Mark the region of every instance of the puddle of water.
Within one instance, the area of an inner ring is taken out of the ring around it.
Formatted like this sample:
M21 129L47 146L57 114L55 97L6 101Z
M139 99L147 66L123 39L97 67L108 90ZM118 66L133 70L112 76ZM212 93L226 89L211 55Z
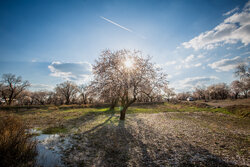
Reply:
M49 167L59 166L63 166L62 162L61 161L61 154L57 151L59 151L57 147L54 142L58 140L57 139L59 135L46 135L42 134L39 136L34 137L36 138L38 142L37 147L38 154L36 158L36 161L38 166Z
M64 166L61 159L62 155L60 152L60 150L70 146L70 144L67 138L65 137L61 137L60 135L56 134L51 135L45 134L41 134L41 131L38 131L34 129L32 129L29 131L34 133L32 134L39 134L39 135L34 137L34 139L38 141L37 148L37 150L38 154L36 158L36 162L38 166L46 167L63 166Z

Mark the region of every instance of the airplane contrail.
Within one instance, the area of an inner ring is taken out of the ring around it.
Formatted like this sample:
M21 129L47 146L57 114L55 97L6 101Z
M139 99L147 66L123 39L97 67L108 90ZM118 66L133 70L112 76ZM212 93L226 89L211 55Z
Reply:
M120 25L120 24L114 22L102 16L99 17L107 21L112 24L113 24L123 29L132 33L133 31L125 27Z

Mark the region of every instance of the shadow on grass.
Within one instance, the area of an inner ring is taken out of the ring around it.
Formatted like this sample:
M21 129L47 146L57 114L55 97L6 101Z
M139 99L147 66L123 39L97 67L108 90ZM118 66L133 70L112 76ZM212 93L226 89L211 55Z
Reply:
M99 124L96 126L87 131L86 130L83 134L82 132L82 135L87 134L97 129L98 128L102 127L103 126L109 122L112 118L114 116L115 112L111 111L109 111L111 115L110 116L110 117L103 122L104 123Z
M102 111L98 112L94 111L88 112L85 114L81 116L76 118L70 119L65 122L64 123L65 126L70 129L76 127L80 127L84 125L86 125L91 122L96 120L98 116L105 115L110 115L108 119L102 123L96 126L85 132L86 133L88 133L102 126L107 123L107 122L111 120L115 113L114 111L111 111L107 109L107 110Z

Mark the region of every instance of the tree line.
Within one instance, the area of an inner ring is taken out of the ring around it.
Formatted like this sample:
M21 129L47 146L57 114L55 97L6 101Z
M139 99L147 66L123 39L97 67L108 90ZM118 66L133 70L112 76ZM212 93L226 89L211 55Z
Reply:
M229 98L232 99L244 98L248 98L250 93L250 68L245 64L240 64L235 68L234 75L234 76L239 78L239 79L232 81L230 85L228 85L225 83L220 83L211 85L207 87L196 87L194 91L192 93L190 92L184 92L177 94L176 98L179 100L185 100L189 97L193 97L194 99L201 100L221 100Z
M152 62L150 56L145 56L139 51L122 50L112 51L107 49L103 51L93 66L93 80L87 85L78 85L71 81L66 81L56 85L53 91L29 91L27 88L32 85L27 81L23 81L20 76L17 77L13 74L3 74L0 84L0 97L2 105L10 105L14 104L21 105L46 105L50 104L57 105L105 103L110 104L110 110L113 110L115 106L120 106L120 119L125 119L125 114L129 106L135 102L158 102L169 101L173 99L181 100L185 100L189 97L199 100L205 100L235 98L248 98L250 91L250 69L244 64L237 65L234 75L240 79L234 81L229 85L222 83L216 84L206 87L196 87L194 92L185 92L177 94L171 89L168 87L167 74L165 73Z

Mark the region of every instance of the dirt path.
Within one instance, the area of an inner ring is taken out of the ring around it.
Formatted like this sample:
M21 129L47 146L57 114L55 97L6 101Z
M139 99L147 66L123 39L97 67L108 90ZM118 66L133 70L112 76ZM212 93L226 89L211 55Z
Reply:
M144 114L133 114L127 115L126 121L118 122L118 116L114 115L112 119L107 117L107 121L94 129L80 132L70 136L72 147L65 150L63 159L67 166L158 166L250 166L249 152L250 146L249 136L250 122L246 119L242 119L223 114L202 112L192 113L175 113Z

